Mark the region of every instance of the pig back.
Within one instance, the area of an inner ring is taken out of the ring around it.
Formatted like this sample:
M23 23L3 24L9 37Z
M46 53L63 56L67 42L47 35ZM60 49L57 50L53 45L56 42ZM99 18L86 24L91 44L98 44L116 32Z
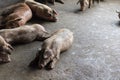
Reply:
M46 42L52 45L51 47L56 48L60 50L60 52L62 52L70 48L73 42L73 32L72 32L68 29L61 29L53 33L51 37L46 40Z

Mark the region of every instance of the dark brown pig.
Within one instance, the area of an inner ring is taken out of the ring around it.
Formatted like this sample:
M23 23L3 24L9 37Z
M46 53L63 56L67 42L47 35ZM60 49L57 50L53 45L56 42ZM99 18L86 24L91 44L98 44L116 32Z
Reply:
M55 16L57 16L57 12L46 5L36 2L33 0L26 0L26 2L25 0L26 4L28 4L31 9L33 13L33 14L39 18L50 21L57 21L57 17Z
M70 30L66 29L61 29L59 30L54 33L53 34L52 36L44 41L41 49L36 56L36 57L30 64L30 66L32 66L37 63L37 64L40 69L46 66L46 64L48 69L52 69L54 68L56 63L59 59L60 57L60 53L69 49L71 46L73 42L73 34Z
M0 63L6 63L11 61L10 57L9 56L13 50L13 48L10 44L6 42L4 38L1 36L0 37Z
M13 5L5 9L4 10L1 15L3 18L2 23L4 29L4 27L7 28L13 28L18 27L23 25L29 20L32 18L32 12L30 8L29 8L27 4L23 3L20 3Z

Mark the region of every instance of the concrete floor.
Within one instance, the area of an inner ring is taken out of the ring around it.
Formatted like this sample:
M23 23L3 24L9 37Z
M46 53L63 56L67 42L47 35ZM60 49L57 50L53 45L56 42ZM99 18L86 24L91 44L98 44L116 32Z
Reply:
M37 50L41 46L41 42L36 42L38 41L28 44L15 46L15 50L11 56L12 60L10 63L0 65L0 80L120 80L120 24L119 20L115 11L120 9L120 0L108 0L105 2L101 2L99 5L95 4L92 8L87 10L83 12L78 12L79 6L80 5L76 5L77 0L64 0L65 4L63 5L56 3L55 6L50 6L56 9L59 13L59 18L58 22L48 22L36 21L32 23L39 23L43 25L49 32L53 32L55 30L62 28L67 28L74 32L74 43L71 49L70 49L62 54L60 59L56 66L53 70L49 71L48 71L44 69L41 70L37 69L31 69L27 66L34 57L35 57Z

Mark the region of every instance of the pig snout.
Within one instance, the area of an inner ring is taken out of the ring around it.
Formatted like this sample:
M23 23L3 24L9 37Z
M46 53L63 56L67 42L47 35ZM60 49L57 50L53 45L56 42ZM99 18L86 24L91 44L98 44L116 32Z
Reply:
M52 52L52 50L47 50L49 51L46 51L42 53L40 53L41 57L40 55L40 61L39 59L38 65L39 69L41 69L45 67L52 59L54 56Z

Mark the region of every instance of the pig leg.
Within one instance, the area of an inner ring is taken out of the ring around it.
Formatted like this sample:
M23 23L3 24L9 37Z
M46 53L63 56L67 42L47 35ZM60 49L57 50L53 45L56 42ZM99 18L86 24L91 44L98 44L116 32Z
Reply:
M92 2L94 5L95 1L95 0L93 0Z
M88 8L91 8L91 0L89 0L89 4ZM94 2L94 0L93 0L93 4Z
M50 70L54 68L56 63L59 59L55 57L56 58L53 58L47 66L47 70L48 69Z
M84 11L85 7L84 2L82 0L80 3L80 11Z
M62 0L55 0L55 1L60 3L63 4L64 4L64 1Z
M89 0L89 4L88 8L91 8L92 2L92 0ZM93 0L93 2L94 4L94 0Z
M7 63L11 61L9 54L0 54L0 63Z
M58 52L54 58L48 63L46 67L48 67L46 68L50 70L54 68L57 61L59 60L60 56L60 51L58 51Z
M97 0L97 3L101 2L99 1L101 0Z

